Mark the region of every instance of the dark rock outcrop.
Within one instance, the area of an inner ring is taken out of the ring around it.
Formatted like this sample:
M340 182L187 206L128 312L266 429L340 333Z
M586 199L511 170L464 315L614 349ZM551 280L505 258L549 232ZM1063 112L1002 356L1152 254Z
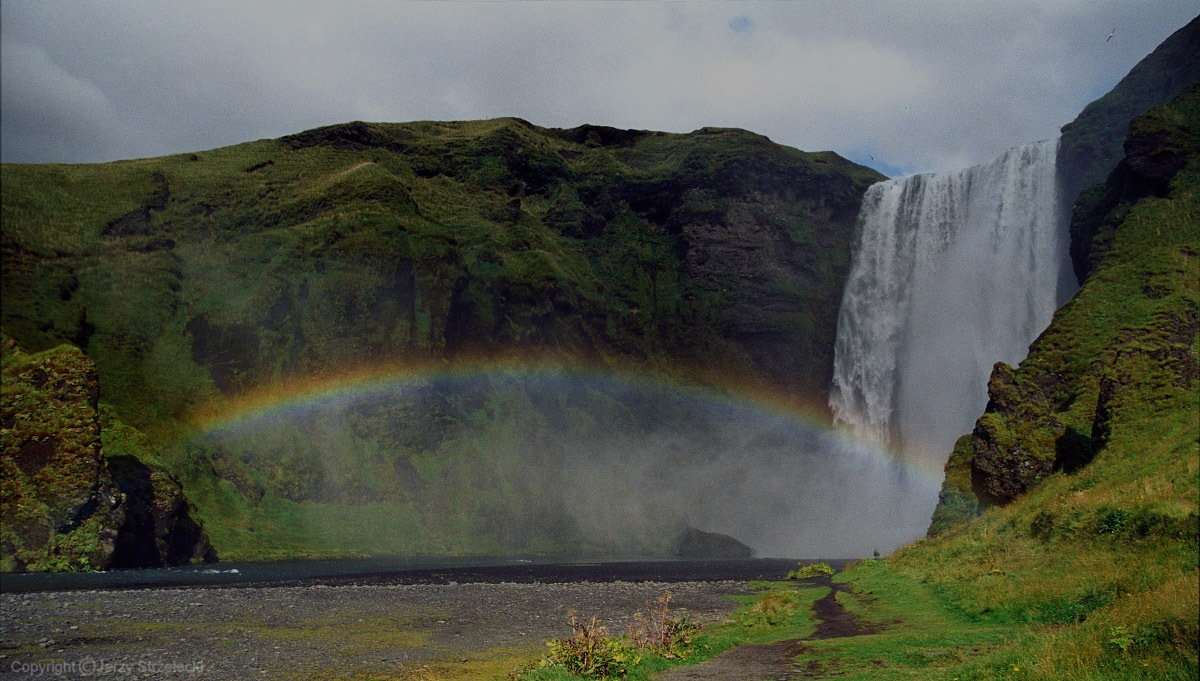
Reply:
M1054 469L1056 457L1054 445L1066 428L1052 416L1048 398L1035 383L1018 380L1012 368L1005 363L996 363L988 384L989 401L984 414L977 422L972 434L971 487L979 501L993 505L1008 503Z
M1090 104L1070 123L1062 127L1062 139L1058 160L1060 187L1064 188L1069 204L1087 187L1103 182L1123 156L1122 142L1130 121L1150 108L1170 101L1200 79L1200 15L1170 36L1149 55L1143 59L1108 93Z
M108 410L102 409L101 421L106 460L115 485L124 496L124 520L117 533L111 567L153 567L215 561L217 556L201 526L191 515L191 507L177 478L158 461L150 444L144 435L112 417Z
M671 554L677 557L691 559L739 559L752 557L753 553L752 549L734 538L724 534L707 532L692 528L687 528L678 535L672 548Z

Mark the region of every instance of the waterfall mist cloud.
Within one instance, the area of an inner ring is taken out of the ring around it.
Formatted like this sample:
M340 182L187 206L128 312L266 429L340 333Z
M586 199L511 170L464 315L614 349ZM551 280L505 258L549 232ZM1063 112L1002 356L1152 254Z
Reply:
M14 0L0 7L3 54L0 89L0 155L7 162L93 162L195 151L345 121L459 120L517 115L543 126L572 127L585 123L684 132L708 125L746 128L803 150L832 150L893 174L983 163L1008 147L1052 136L1087 103L1109 89L1141 58L1196 14L1189 0L1151 2L1006 0L992 3L769 2L657 3L553 2L201 2L45 3Z
M371 553L578 552L613 555L670 555L685 528L728 535L751 547L759 556L851 558L885 552L924 534L928 521L927 499L938 491L936 477L790 415L724 396L580 373L490 374L397 382L366 392L348 391L316 402L298 404L203 434L190 444L192 459L206 458L240 493L280 508L295 503L323 512L303 514L316 524L304 529L318 542L354 535L371 537ZM389 527L375 525L381 507Z

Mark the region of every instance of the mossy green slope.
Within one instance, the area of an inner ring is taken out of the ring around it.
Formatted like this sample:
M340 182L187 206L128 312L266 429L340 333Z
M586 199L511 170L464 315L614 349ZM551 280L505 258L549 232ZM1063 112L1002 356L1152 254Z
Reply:
M549 546L527 536L481 540L462 477L486 480L496 442L537 441L552 421L573 434L594 431L595 413L613 412L612 432L637 432L639 422L602 390L573 405L566 423L528 389L493 385L450 397L426 383L427 400L398 421L363 413L357 430L339 424L336 462L312 439L268 446L280 458L236 448L217 451L182 439L192 414L215 409L245 391L298 378L384 364L434 366L515 358L710 383L732 376L746 386L783 391L811 404L825 404L838 307L860 195L879 175L830 153L802 153L741 130L707 129L684 135L585 126L569 130L544 129L516 119L454 123L346 124L204 152L98 165L3 165L3 329L32 353L68 342L95 362L101 401L117 421L141 432L185 485L222 558L371 552L379 527L397 550L474 551ZM438 522L403 505L444 488L458 490ZM366 434L369 422L389 424Z

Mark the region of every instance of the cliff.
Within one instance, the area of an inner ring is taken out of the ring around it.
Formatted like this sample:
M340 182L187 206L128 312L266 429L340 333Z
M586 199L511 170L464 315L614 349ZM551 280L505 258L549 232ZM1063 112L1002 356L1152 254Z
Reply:
M380 366L448 367L523 362L589 367L710 386L734 382L748 390L772 391L823 406L831 369L837 310L861 194L881 176L830 153L803 153L742 130L704 129L681 135L587 126L566 130L541 128L515 118L473 122L349 123L195 154L95 165L3 165L3 291L0 326L32 354L68 344L95 366L100 418L110 418L121 446L144 450L184 486L187 504L224 558L381 551L384 539L368 535L370 513L409 518L426 530L393 532L391 547L407 550L491 551L564 545L568 531L545 520L563 513L549 502L513 519L546 532L497 530L477 507L499 508L530 490L512 487L467 499L463 478L487 479L504 466L490 448L497 440L519 438L570 449L579 437L614 437L653 429L645 417L612 410L616 388L584 391L568 406L532 383L422 384L419 399L389 412L360 404L328 437L284 438L252 447L189 435L197 414L217 412L255 390ZM122 455L107 462L127 495L143 499L159 477L143 457ZM146 534L163 533L140 500L125 507ZM143 563L169 559L139 543L125 552ZM587 410L613 414L598 430ZM653 409L673 409L660 395Z
M1108 93L1091 103L1070 123L1062 127L1058 165L1059 185L1068 209L1087 188L1103 183L1125 154L1123 145L1130 120L1152 107L1167 103L1200 80L1200 15L1169 37L1149 55L1143 59ZM1071 256L1077 280L1082 282L1090 270L1089 250L1094 234L1092 221L1077 220L1072 224Z
M1174 33L1143 59L1108 93L1086 106L1076 119L1061 128L1062 146L1060 151L1059 168L1066 192L1072 201L1082 190L1103 181L1123 156L1122 143L1128 122L1151 107L1166 103L1200 79L1200 15Z

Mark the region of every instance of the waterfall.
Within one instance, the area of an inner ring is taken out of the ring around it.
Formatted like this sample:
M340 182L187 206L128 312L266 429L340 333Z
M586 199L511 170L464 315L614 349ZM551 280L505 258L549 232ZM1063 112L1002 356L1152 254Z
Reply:
M860 234L839 314L830 405L835 418L860 438L893 449L907 464L939 477L956 437L969 432L987 404L986 385L994 362L1019 363L1038 334L1048 325L1059 300L1059 279L1066 252L1063 213L1057 197L1055 165L1057 139L1014 148L989 163L954 172L917 175L874 184L866 193L858 219ZM922 512L931 512L937 500L927 499Z

